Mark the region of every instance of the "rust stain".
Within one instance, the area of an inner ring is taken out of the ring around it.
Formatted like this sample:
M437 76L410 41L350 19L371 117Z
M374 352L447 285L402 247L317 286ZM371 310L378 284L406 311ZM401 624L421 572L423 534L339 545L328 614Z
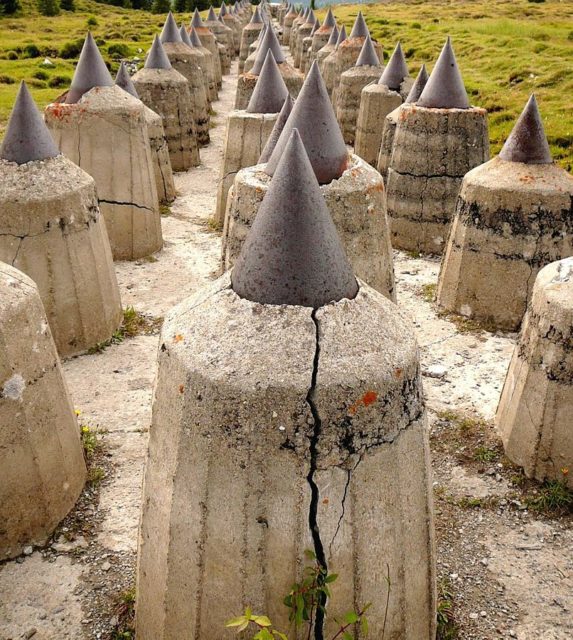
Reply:
M176 334L173 339L173 342L178 343L176 342L180 342L184 340L184 337L180 334Z
M179 386L179 393L182 394L183 394L184 390L184 385L182 384L180 385Z
M363 396L357 400L354 404L349 407L348 412L349 415L355 415L361 406L367 407L374 403L378 398L378 394L374 391L370 390L365 392Z
M322 502L324 505L328 505L329 503L329 498L324 498Z

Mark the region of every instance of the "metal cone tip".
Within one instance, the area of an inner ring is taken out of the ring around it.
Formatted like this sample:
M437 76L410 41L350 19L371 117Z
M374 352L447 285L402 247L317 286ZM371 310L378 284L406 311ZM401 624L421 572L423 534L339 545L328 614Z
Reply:
M204 26L201 16L197 8L195 8L195 9L191 23L191 26L194 27L199 28Z
M168 70L172 69L172 66L160 40L159 36L156 34L151 48L146 59L144 67L148 69L163 69Z
M423 64L411 89L404 103L416 103L428 81L428 75L425 64Z
M304 306L316 309L330 302L354 298L358 292L358 285L323 197L299 133L295 128L290 134L279 164L231 275L232 289L243 298L263 304Z
M345 25L342 25L341 29L340 29L338 38L336 44L337 47L343 42L347 39L346 28L345 30Z
M262 152L257 164L267 163L273 151L294 106L294 100L290 94L288 94L284 102L278 117Z
M162 43L178 43L183 42L173 14L170 11L169 13L163 27L160 37Z
M183 24L181 24L179 28L179 32L183 43L192 48L194 47L189 34L187 30Z
M332 30L327 44L330 45L336 45L339 35L338 27L335 25Z
M499 155L502 160L528 164L551 164L553 161L535 96L532 94L512 130Z
M191 43L193 47L200 48L203 46L199 37L195 29L195 27L191 27L191 30L189 35Z
M362 13L362 11L359 11L349 37L352 38L365 37L369 37L370 33L369 31Z
M405 57L400 42L398 42L382 75L378 83L385 85L390 89L398 91L402 83L409 75Z
M262 24L263 22L259 12L258 6L257 6L251 18L249 23L252 24Z
M311 9L310 9L306 17L305 25L306 24L314 24L316 20L316 17L313 10Z
M247 112L264 114L279 113L288 94L288 89L284 81L274 58L272 51L269 49L266 54L264 62L246 110Z
M318 181L322 184L326 184L340 177L348 165L348 153L327 91L316 61L314 61L306 78L287 122L265 169L267 174L273 175L278 165L281 156L294 128L298 128Z
M326 16L323 23L323 27L333 27L336 25L336 21L331 9L332 8L329 8Z
M136 98L139 99L137 91L132 81L126 65L124 61L122 61L118 70L115 80L115 85L118 86L131 95Z
M94 40L92 35L88 32L81 51L71 84L70 89L66 97L66 103L76 103L87 92L96 87L100 87L113 86L113 80L109 71Z
M250 73L254 75L259 75L263 65L268 50L271 50L277 64L283 63L286 59L284 53L275 33L273 28L270 25L265 31L264 35L261 40L257 50L256 58Z
M227 8L224 2L222 2L219 11L219 16L222 17L228 14Z
M320 26L320 23L318 18L316 18L316 19L310 34L312 36L317 31Z
M5 135L0 148L0 158L10 162L21 164L33 161L42 160L58 156L60 152L51 135L25 83L21 82L19 90L11 113Z
M370 37L367 37L364 42L358 58L356 62L355 66L359 67L362 66L369 66L380 67L380 61L374 47L374 44Z
M217 21L217 17L212 6L210 6L210 7L207 18L207 22Z
M451 43L449 36L424 89L417 103L420 107L445 109L449 108L466 109L470 107L469 101Z

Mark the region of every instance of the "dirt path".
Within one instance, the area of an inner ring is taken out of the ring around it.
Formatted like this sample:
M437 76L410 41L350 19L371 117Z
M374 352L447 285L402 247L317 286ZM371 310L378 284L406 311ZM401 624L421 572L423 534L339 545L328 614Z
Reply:
M440 266L436 260L411 258L395 253L399 303L414 316L419 338L432 432L439 550L438 565L442 590L450 593L460 638L487 640L494 638L564 640L573 637L573 536L570 519L544 519L528 510L513 482L517 472L505 463L491 424L515 337L460 331L457 325L439 316L429 299ZM117 621L117 599L133 586L142 474L151 414L152 383L155 375L157 334L136 336L97 354L82 356L66 362L64 368L75 405L81 411L80 422L103 431L104 452L96 462L106 475L100 485L86 489L76 510L57 531L54 543L0 567L0 640L31 638L38 640L108 638ZM236 83L236 61L232 74L226 78L217 104L211 145L201 151L202 166L175 177L180 194L163 222L165 248L151 260L116 264L123 303L156 318L217 275L221 239L207 225L214 208L226 113L232 109Z

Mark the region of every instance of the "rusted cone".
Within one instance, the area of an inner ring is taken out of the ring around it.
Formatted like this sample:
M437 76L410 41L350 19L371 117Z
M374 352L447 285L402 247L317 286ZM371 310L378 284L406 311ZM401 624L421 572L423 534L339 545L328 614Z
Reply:
M521 323L538 271L547 264L573 255L573 177L553 162L534 95L532 95L498 157L470 171L463 180L438 282L437 300L440 307L487 323L503 330L517 330Z
M315 61L311 69L301 92L266 164L244 168L237 174L229 198L224 225L222 262L224 270L231 267L239 255L241 248L271 181L294 128L298 130L318 180L326 203L355 272L372 286L392 299L395 299L393 265L389 228L386 216L383 185L380 175L355 155L349 155L343 140L322 78Z
M259 12L258 6L257 5L249 23L243 28L242 32L239 56L238 70L240 75L243 71L245 61L249 54L249 46L256 41L259 36L264 24Z
M265 62L246 110L236 110L228 114L220 177L218 186L215 219L216 223L222 226L224 222L228 193L238 169L256 164L277 119L288 93L287 89L270 49L266 56Z
M207 103L209 108L213 101L218 100L218 95L216 74L213 56L209 50L203 46L199 38L195 33L193 37L184 25L180 23L179 32L183 43L192 48L195 54L201 54L200 61L201 68L206 85Z
M378 82L367 85L363 88L361 93L358 117L356 125L355 146L355 153L361 157L372 166L376 166L381 144L383 126L387 115L403 103L413 85L413 81L410 77L403 52L400 43L398 43Z
M120 299L107 231L99 210L94 179L59 152L26 86L23 82L19 90L0 151L0 261L10 264L28 275L36 282L59 353L63 356L77 354L111 338L121 322L122 314Z
M69 92L45 108L45 121L57 145L64 155L94 178L101 212L104 216L114 259L134 260L158 251L162 246L162 239L158 195L155 182L154 162L147 127L145 105L115 84L92 37L89 33L84 43Z
M172 67L160 41L156 35L144 67L135 74L132 79L140 98L147 106L161 115L168 145L171 164L174 171L183 171L200 164L200 160L193 115L189 84L186 78Z
M136 627L139 640L200 636L205 640L219 640L230 611L243 611L246 605L269 614L277 628L289 628L288 610L281 602L296 577L302 574L301 553L310 543L322 568L338 573L347 589L333 590L326 616L314 624L317 637L334 637L338 619L358 602L373 602L367 613L371 636L428 640L435 637L435 559L427 421L414 328L395 305L354 277L299 137L294 130L236 268L168 313L163 327L144 492L139 552ZM237 540L245 541L237 554Z
M176 193L166 137L164 130L162 117L144 105L147 128L151 148L155 179L158 196L160 203L169 203L175 199ZM140 99L124 62L122 60L115 80L115 84L134 97Z
M434 254L442 252L448 235L462 179L468 171L490 159L486 110L470 106L449 38L448 38L432 73L416 104L403 105L395 132L387 179L387 206L391 223L393 248Z
M217 85L218 89L220 89L222 85L222 73L221 58L216 38L206 25L204 24L197 8L196 7L190 24L190 32L193 29L204 47L210 51L213 56L213 62L215 70Z

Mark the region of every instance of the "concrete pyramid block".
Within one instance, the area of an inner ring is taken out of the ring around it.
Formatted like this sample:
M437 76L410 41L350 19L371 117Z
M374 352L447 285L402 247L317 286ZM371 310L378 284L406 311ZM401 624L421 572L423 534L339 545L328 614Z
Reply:
M58 152L55 156L46 154L54 152L44 144L50 135L26 87L22 84L10 120L4 144L0 150L0 260L24 272L36 282L59 353L63 356L76 354L110 338L121 322L122 313L119 294L107 231L99 210L93 178ZM19 141L19 152L15 154L14 139ZM15 155L21 156L19 163L10 159ZM43 149L42 157L38 157L39 149ZM22 150L29 152L22 158Z
M168 203L174 200L176 193L168 147L163 125L162 117L144 105L145 109L145 115L152 156L156 187L160 203ZM124 62L121 63L114 83L139 100L139 97Z
M286 58L278 40L275 32L273 28L268 28L262 38L259 46L257 50L257 55L251 71L254 75L259 75L267 55L267 51L271 51L275 60L279 64L285 62Z
M71 509L82 490L86 477L86 470L76 419L37 287L30 278L12 267L0 262L0 405L0 467L3 473L0 488L0 559L5 560L19 555L25 546L44 544L57 525Z
M281 601L295 580L303 576L302 550L312 547L321 565L339 574L345 589L333 590L326 623L319 619L316 634L335 635L334 620L359 602L373 602L368 615L371 636L430 640L435 637L435 565L428 438L417 347L412 326L395 305L348 273L335 243L311 168L299 159L300 141L286 149L283 160L303 180L295 183L290 171L279 168L267 197L280 204L287 220L268 206L236 269L175 308L167 316L162 332L142 512L137 585L137 633L139 640L190 637L218 640L229 613L249 607L267 613L278 628L289 629L288 611ZM294 278L299 296L293 299L280 271L273 268L273 256ZM318 307L287 304L294 299L310 304L347 293L354 296ZM392 594L387 617L385 575L389 569ZM290 208L286 203L295 190L301 208ZM251 300L267 300L266 280L271 281L270 304ZM300 243L306 248L295 262L292 257ZM257 251L271 252L257 260Z
M183 171L200 163L189 83L187 79L172 67L160 41L156 36L144 68L140 70L131 78L144 104L161 116L168 146L171 165L174 171Z
M573 436L571 430L571 413L573 409L573 389L571 382L573 375L572 333L573 319L573 257L546 265L536 277L531 300L508 371L497 412L496 423L502 438L506 455L516 464L523 468L527 476L540 480L559 480L573 490L573 481L570 471L573 466Z
M438 282L437 301L442 308L485 322L504 330L517 330L525 313L537 273L547 264L573 255L573 177L552 162L536 103L531 97L525 108L499 156L467 173L463 180ZM512 156L520 159L516 161L504 159Z
M162 239L158 195L155 183L154 165L147 126L145 108L142 102L112 83L112 86L96 86L83 93L77 102L71 103L65 101L70 99L64 95L64 101L46 106L45 121L61 152L95 179L101 212L104 216L114 259L138 259L159 250L162 246ZM89 72L88 64L89 56L84 59L86 66L76 68L76 75L83 76L84 71ZM84 50L90 51L87 41Z

